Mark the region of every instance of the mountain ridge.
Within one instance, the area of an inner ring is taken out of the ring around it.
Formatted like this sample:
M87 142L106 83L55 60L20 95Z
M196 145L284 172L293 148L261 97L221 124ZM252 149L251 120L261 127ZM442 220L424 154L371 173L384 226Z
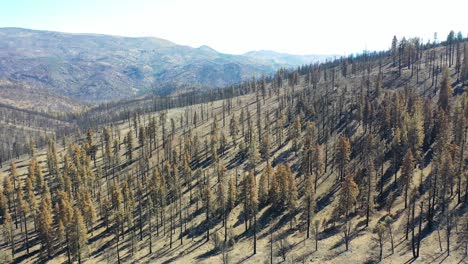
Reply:
M297 57L295 61L286 59L280 54L268 58L267 56L236 55L221 53L205 45L195 48L174 43L170 41L154 37L129 37L98 34L68 33L17 28L0 28L0 78L13 83L23 84L47 90L77 100L92 102L100 102L124 99L138 95L149 93L161 95L171 94L187 88L196 89L205 89L225 87L256 76L270 75L281 67L294 67L303 64Z

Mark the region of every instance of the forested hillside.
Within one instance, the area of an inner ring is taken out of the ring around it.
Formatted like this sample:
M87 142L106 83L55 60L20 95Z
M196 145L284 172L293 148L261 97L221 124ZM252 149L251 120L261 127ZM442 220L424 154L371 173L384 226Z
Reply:
M58 263L282 263L314 262L321 263L441 263L465 263L468 246L468 157L466 153L468 122L468 41L452 32L444 42L423 44L419 39L393 39L390 50L343 57L332 61L301 66L294 70L281 69L270 77L252 79L241 84L206 92L167 97L150 97L106 104L78 112L35 115L35 122L45 119L55 123L56 129L46 123L37 123L38 128L45 126L40 146L36 140L28 140L24 146L25 154L11 153L1 161L0 221L1 225L0 262L31 263L43 262ZM3 120L14 118L28 122L29 115L18 115L19 109L1 110Z

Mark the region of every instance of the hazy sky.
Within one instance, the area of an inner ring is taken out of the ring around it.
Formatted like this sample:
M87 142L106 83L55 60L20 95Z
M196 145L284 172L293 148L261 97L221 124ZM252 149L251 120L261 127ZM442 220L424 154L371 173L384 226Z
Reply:
M433 38L434 32L438 32L439 39L445 39L450 30L462 31L465 37L468 30L468 1L464 0L356 0L290 0L286 1L262 0L126 0L0 0L0 27L20 27L78 33L98 33L128 36L153 36L163 38L179 44L194 46L207 45L221 52L239 54L247 51L265 49L298 54L348 54L365 50L378 50L387 49L390 45L393 35L410 37L417 36L421 37L426 41Z

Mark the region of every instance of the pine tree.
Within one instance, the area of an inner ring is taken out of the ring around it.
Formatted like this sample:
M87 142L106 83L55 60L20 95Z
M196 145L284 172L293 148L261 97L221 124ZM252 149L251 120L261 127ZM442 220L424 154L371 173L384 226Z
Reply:
M95 207L89 191L86 191L84 196L83 207L83 214L85 221L87 229L88 230L92 230L94 222L97 216Z
M270 157L271 148L271 144L270 135L269 131L267 130L264 135L260 149L261 157L262 155L263 160L268 161Z
M37 148L35 140L32 138L30 138L29 140L28 151L29 149L29 154L31 158L35 157Z
M131 128L127 135L126 140L127 159L128 159L130 163L133 159L134 140L134 136L133 135L134 133Z
M411 148L413 153L417 158L417 160L420 160L420 157L424 140L424 127L421 102L418 100L415 104L414 109L415 107L413 114L411 118L408 118L409 122L407 131L408 135L408 143Z
M3 235L5 239L6 244L10 246L11 250L12 257L14 258L15 253L15 249L14 232L13 223L12 218L9 212L6 212L3 224Z
M58 176L59 170L59 164L57 152L55 144L55 142L53 139L49 139L48 142L47 159L47 163L49 174L53 175ZM95 155L95 151L93 154Z
M364 197L364 204L366 208L366 228L369 224L371 214L374 212L374 204L375 182L375 172L374 167L372 162L369 162L366 167L364 171L364 179L365 185L361 190Z
M102 151L103 151L103 157L104 163L107 169L111 167L112 166L111 161L112 163L112 150L111 152L112 146L112 134L110 128L106 127L104 130L103 134L104 148Z
M354 174L349 174L345 179L343 183L342 184L341 189L339 194L338 205L337 210L338 208L339 215L343 215L346 217L350 216L351 210L353 208L357 201L357 197L359 193L359 190L357 185L354 179Z
M56 214L59 219L59 234L64 234L66 246L67 246L67 254L68 262L71 263L71 231L73 224L72 219L73 221L74 213L73 208L71 203L69 199L69 195L62 191L57 192L58 198L58 202L56 206ZM63 225L63 231L62 229L61 225Z
M87 135L86 140L89 146L93 146L93 142L94 132L92 128L89 128L87 131Z
M227 207L228 211L232 210L235 207L237 198L236 186L235 179L234 177L230 177L229 182L228 188L227 203Z
M447 111L448 111L449 107L449 101L451 97L453 91L451 86L448 69L446 67L443 72L443 76L440 84L439 99L438 103L442 110Z
M381 86L383 86L382 75L383 74L379 73L375 81L375 97L378 98L379 98L382 92L383 87Z
M466 83L468 80L468 49L466 43L464 45L464 56L462 68L461 74L461 78L460 78L463 83Z
M211 155L213 162L214 163L218 163L219 159L218 150L218 138L216 134L212 135L211 136L211 145L210 143L211 151Z
M276 169L275 173L271 174L269 188L268 192L269 196L269 200L273 207L277 208L281 207L279 205L280 199L280 195L279 191L280 185L279 179L281 171L284 165L280 164Z
M217 184L216 197L216 199L218 211L219 211L222 218L222 222L223 228L226 224L227 226L226 219L226 215L227 197L225 187L225 181L223 180Z
M139 145L143 148L145 144L147 136L146 133L145 128L142 124L139 129L138 140Z
M86 227L81 213L79 209L75 208L73 215L72 225L69 226L70 230L71 238L71 246L72 252L77 259L79 263L81 263L83 254L87 249L87 236Z
M338 143L335 156L336 161L339 168L339 177L340 181L342 181L345 173L346 168L350 160L350 157L351 147L349 139L345 136L341 136L338 141Z
M300 116L296 117L296 118L291 130L290 131L290 137L293 143L292 144L293 151L296 152L298 149L300 136L301 134L302 126Z
M258 195L260 204L266 204L269 198L269 191L272 178L273 170L273 169L269 163L267 163L264 170L260 176L259 189Z
M318 249L318 245L320 225L321 225L320 220L316 219L314 222L313 229L314 238L315 242L315 251L319 250Z
M236 144L237 138L237 136L239 132L238 124L237 119L234 113L231 118L231 120L229 126L229 132L232 139L234 143L235 144Z
M19 208L19 215L23 222L24 228L24 245L26 248L27 254L29 254L29 241L28 222L29 218L31 211L30 213L30 208L28 202L24 199L21 185L19 182L18 188L18 192L17 197Z
M8 211L7 200L1 187L0 188L0 224L3 224L4 219L6 214ZM4 177L3 176L1 172L0 173L0 178Z
M28 177L32 184L35 184L35 186L38 186L38 181L36 177L37 167L37 162L35 158L34 158L30 160L28 166ZM41 184L40 182L39 184Z
M57 239L58 245L59 243L59 248L62 248L63 243L65 242L66 235L65 227L61 219L59 219L57 225L57 229L55 235L55 236Z
M375 227L373 231L377 236L377 241L379 245L379 261L383 260L382 259L383 253L383 246L385 241L386 235L386 230L385 226L381 223L378 223Z
M394 183L396 186L397 178L397 169L400 163L398 158L400 157L402 150L401 130L397 127L394 133L393 138L391 144L392 159L392 163L394 178Z
M41 202L39 213L39 232L43 249L44 247L47 251L48 260L49 258L50 260L52 252L53 234L53 221L51 211L51 202L48 198L44 198Z
M391 253L393 256L394 252L394 238L392 224L393 220L391 216L389 215L387 215L384 219L384 224L387 230L388 230L388 234L390 239L391 247Z
M342 184L341 189L339 195L338 203L336 208L338 215L344 215L345 224L343 229L346 251L348 250L351 233L352 224L350 220L351 209L355 206L359 192L358 186L354 180L354 174L349 174L345 179Z
M253 137L252 135L252 140L250 141L248 153L249 157L249 164L250 168L254 169L256 167L257 163L259 160L259 153L256 140L257 137L254 135Z
M396 65L396 59L398 55L398 51L397 47L398 45L398 41L396 36L394 36L392 40L391 49L391 53L393 61L393 67L397 66Z
M44 177L42 172L42 168L40 164L38 162L35 168L36 172L35 173L35 178L36 182L35 185L38 191L43 191L44 183Z
M411 150L408 150L403 160L401 172L401 176L403 180L403 184L405 199L405 209L407 208L408 204L408 192L409 190L412 186L414 165L413 162L414 158Z
M249 193L251 190L249 184L250 184L249 175L249 174L253 174L252 171L248 172L249 173L244 174L244 178L242 180L242 194L241 192L243 207L243 213L242 211L245 228L245 230L246 234L249 229L248 226L248 221L251 220L251 213L250 202L249 197L250 197Z
M13 212L12 204L13 204L15 200L14 197L14 188L12 183L10 177L7 176L3 178L3 194L5 195L7 202L8 206L8 210L9 212Z

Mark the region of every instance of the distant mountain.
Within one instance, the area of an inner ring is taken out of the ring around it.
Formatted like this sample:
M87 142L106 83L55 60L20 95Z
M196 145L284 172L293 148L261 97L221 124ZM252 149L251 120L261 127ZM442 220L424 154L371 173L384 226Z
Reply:
M146 93L171 94L181 89L194 88L204 89L225 86L237 83L247 78L272 73L280 67L289 67L313 62L323 57L319 56L298 56L264 51L247 53L243 55L232 55L220 53L206 45L196 48L179 45L166 40L150 37L135 38L92 34L74 34L16 28L0 28L0 79L13 83L24 84L34 88L46 89L51 92L79 100L95 102L116 100Z
M280 53L272 51L266 50L262 50L258 51L252 51L242 54L247 57L255 60L260 63L271 65L275 67L294 66L309 64L313 62L323 62L328 59L335 57L334 55L296 55L284 53Z

